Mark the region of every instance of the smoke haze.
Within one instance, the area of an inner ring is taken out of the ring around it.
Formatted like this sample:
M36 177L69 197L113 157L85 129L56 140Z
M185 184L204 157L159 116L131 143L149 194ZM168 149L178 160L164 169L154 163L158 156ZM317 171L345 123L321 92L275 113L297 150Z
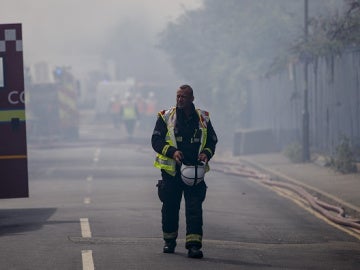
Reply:
M23 31L24 57L26 66L42 61L49 62L55 65L72 65L75 70L85 68L99 63L99 55L104 47L108 47L110 41L113 37L115 29L125 26L129 34L132 30L132 23L136 23L136 31L143 30L143 35L137 33L137 38L144 38L136 41L140 43L153 44L158 32L164 28L167 22L176 19L184 10L195 8L201 5L201 1L187 0L157 0L153 1L141 0L130 1L126 0L107 0L103 1L93 0L64 0L60 1L48 0L0 0L1 5L0 14L0 23L22 23Z

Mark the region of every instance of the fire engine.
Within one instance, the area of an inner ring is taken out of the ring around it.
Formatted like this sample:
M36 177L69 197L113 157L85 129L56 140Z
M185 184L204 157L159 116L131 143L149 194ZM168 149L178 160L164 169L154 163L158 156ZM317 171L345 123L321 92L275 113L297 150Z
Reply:
M25 113L24 79L23 58L22 26L18 23L16 24L0 24L0 166L1 170L0 193L0 198L16 198L29 196L27 158L26 124Z
M30 141L38 141L71 140L79 138L79 112L78 105L79 83L71 73L70 68L62 67L57 67L53 72L53 81L40 82L32 81L30 77L27 87L26 105L27 113L28 137Z

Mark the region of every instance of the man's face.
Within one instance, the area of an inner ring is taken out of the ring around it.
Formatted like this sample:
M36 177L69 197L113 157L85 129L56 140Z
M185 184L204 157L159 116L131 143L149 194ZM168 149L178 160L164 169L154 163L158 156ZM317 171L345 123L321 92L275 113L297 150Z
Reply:
M194 98L192 95L190 90L188 89L178 89L177 92L176 100L176 104L177 108L183 109L191 107L192 101L193 103Z

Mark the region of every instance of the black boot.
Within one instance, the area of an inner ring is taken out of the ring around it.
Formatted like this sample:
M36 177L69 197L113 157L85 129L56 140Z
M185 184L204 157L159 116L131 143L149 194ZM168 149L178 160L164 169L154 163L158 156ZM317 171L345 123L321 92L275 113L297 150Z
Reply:
M199 249L201 248L196 247L192 247L188 249L188 257L191 258L203 258L203 252Z
M173 253L175 252L176 242L177 241L165 241L165 244L163 248L163 253Z

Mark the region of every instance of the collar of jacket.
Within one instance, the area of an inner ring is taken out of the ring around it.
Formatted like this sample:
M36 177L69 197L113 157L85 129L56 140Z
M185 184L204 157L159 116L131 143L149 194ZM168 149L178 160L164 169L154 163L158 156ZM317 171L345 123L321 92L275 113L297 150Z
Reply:
M191 104L192 108L191 106L191 112L188 118L187 118L183 109L178 109L180 108L176 107L176 113L177 117L178 117L184 120L195 119L193 118L198 116L197 115L194 104Z

